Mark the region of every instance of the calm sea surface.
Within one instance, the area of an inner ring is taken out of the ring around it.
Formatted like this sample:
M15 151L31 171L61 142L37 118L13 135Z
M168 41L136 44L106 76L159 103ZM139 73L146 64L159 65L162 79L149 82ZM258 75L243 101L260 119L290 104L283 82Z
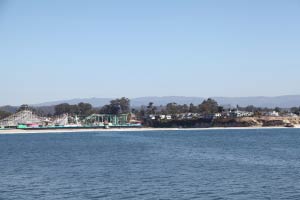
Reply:
M0 135L0 200L43 199L139 199L234 199L238 200L249 199L291 199L300 200L300 129L271 129L269 130L218 130L194 131L115 132L75 133L10 135Z

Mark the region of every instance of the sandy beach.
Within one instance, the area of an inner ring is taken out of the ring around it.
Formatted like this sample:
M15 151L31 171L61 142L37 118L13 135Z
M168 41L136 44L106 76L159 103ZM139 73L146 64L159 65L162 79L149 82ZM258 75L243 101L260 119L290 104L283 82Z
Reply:
M34 134L51 133L69 133L90 132L119 132L136 131L134 132L141 131L189 131L193 131L197 130L201 131L218 130L233 130L262 129L288 129L285 127L213 127L211 128L129 128L131 129L125 128L121 128L101 129L65 129L45 130L33 130L13 129L6 129L0 130L0 135L3 134L31 134L36 133ZM293 128L300 128L300 125L298 125Z

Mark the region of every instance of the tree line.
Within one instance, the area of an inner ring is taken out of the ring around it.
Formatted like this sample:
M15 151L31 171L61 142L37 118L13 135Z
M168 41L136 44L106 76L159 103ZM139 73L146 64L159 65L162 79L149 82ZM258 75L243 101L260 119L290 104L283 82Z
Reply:
M156 107L153 102L149 102L148 106L143 106L140 108L131 108L129 99L125 97L121 97L123 98L118 98L110 101L110 103L99 108L93 108L91 104L87 103L80 103L76 105L71 105L66 103L60 104L55 106L55 115L60 115L65 113L83 116L89 115L93 113L110 114L125 114L131 112L138 115L142 117L147 115L154 114L169 114L174 115L180 113L187 113L189 112L194 113L213 114L211 113L221 112L223 109L223 107L219 106L217 102L211 98L204 100L201 104L197 105L192 104L188 105L182 105L175 103L168 103L166 106Z
M64 103L54 106L54 108L50 107L44 107L47 109L43 109L40 107L30 107L27 105L23 105L18 108L16 112L26 109L30 109L36 114L43 116L47 116L60 115L67 113L71 115L86 116L90 115L94 113L101 114L119 114L132 113L136 114L139 118L143 118L149 115L165 114L166 115L173 115L181 113L192 113L207 114L211 114L224 111L226 109L218 104L218 102L213 99L209 98L197 105L192 104L183 104L183 105L173 102L166 105L161 105L157 106L152 102L145 106L141 106L140 108L131 108L130 103L130 99L125 97L121 97L110 101L108 104L98 108L93 107L91 104L82 102L78 104L72 105ZM278 108L278 107L274 109L257 107L250 105L245 107L241 107L237 105L235 109L243 111L253 112L257 115L264 112L268 112L274 110L280 113L291 112L298 115L300 114L300 107L293 107L289 109ZM7 117L12 114L12 112L4 111L0 109L0 119Z
M153 102L151 102L146 106L142 106L138 112L140 112L140 115L144 115L163 114L167 114L174 115L180 113L194 113L211 114L223 111L223 107L218 104L214 99L209 98L198 105L190 104L189 105L185 104L181 105L174 102L173 103L169 103L165 106L161 106L159 107L155 106Z
M110 101L110 103L100 108L93 108L91 104L82 102L76 105L71 105L67 103L56 105L54 109L55 111L54 115L61 115L67 113L72 115L87 116L94 113L109 114L113 114L117 115L120 114L129 113L130 111L130 101L127 97L124 97L116 99Z

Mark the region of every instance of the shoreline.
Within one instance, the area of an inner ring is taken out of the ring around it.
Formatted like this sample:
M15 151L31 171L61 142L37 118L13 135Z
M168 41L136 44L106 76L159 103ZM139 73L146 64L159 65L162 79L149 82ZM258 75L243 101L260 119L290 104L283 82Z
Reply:
M122 128L100 129L66 129L44 130L34 130L12 129L6 129L0 130L0 135L15 134L40 134L45 133L43 134L52 133L70 133L91 132L137 132L142 131L140 132L149 131L197 131L222 130L247 130L268 129L300 129L300 125L298 125L292 128L274 126L276 127L222 127L200 128L129 128L131 129L126 128Z

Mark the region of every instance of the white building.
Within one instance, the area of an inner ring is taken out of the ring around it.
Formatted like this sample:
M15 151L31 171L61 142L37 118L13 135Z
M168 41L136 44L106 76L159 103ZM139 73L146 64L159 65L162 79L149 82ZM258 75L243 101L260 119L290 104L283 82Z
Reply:
M266 113L267 116L278 117L279 117L279 113L275 111L270 112Z
M172 118L172 116L170 115L166 115L166 117L164 117L168 120L171 120Z
M251 117L255 114L253 112L241 111L238 110L234 111L230 111L229 115L232 117Z

